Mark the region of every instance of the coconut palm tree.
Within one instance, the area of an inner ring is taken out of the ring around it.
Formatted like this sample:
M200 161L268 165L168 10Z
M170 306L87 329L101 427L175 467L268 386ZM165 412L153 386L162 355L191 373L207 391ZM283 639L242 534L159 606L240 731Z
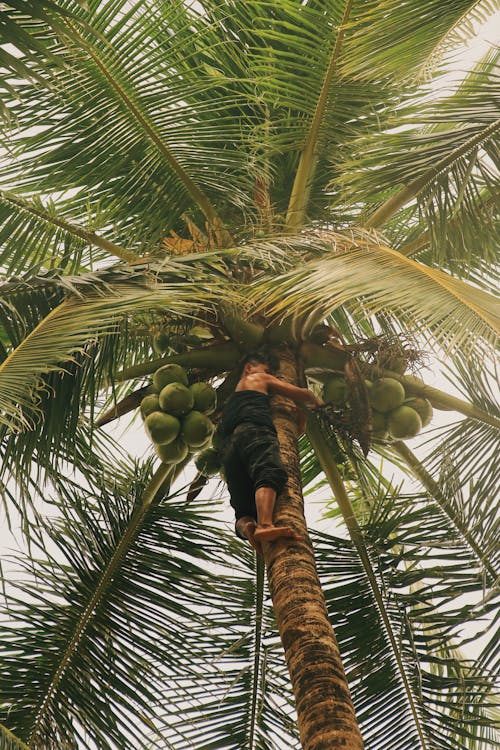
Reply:
M498 652L492 617L498 587L494 503L496 434L500 421L494 398L494 345L498 328L495 253L495 202L498 159L497 52L489 50L455 87L436 93L444 53L459 51L477 26L496 10L491 0L376 0L199 0L10 0L0 5L3 152L0 168L0 408L3 509L9 523L20 522L23 549L3 565L4 611L1 644L0 738L4 748L165 748L206 750L284 748L487 749L495 742L492 684ZM242 356L260 346L278 356L282 379L318 390L335 380L348 392L339 405L309 416L306 434L298 439L295 409L286 398L273 397L273 414L290 479L276 506L276 521L296 528L300 542L264 544L262 560L226 532L220 517L222 485L215 479L200 493L204 478L190 468L194 453L176 464L122 446L125 421L140 442L137 411L156 371L166 364L182 364L192 382L209 381L218 391L216 422ZM408 447L405 432L376 425L374 385L387 377L403 395L453 415ZM324 524L307 532L303 497L321 501ZM430 355L450 384L436 388L428 364ZM461 649L479 634L485 636L475 660Z

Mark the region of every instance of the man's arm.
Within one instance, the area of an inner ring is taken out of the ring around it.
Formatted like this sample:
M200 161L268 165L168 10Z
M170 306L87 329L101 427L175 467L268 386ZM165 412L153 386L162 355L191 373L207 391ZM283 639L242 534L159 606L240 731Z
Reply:
M311 408L317 408L323 405L323 403L313 392L306 388L301 388L285 382L267 373L266 378L266 383L269 390L289 398L298 403L302 403Z

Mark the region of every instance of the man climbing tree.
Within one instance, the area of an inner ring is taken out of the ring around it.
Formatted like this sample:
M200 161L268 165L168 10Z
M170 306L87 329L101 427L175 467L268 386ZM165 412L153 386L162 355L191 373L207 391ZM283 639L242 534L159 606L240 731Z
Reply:
M247 539L257 551L261 552L261 542L269 542L279 538L299 538L290 526L274 526L273 513L276 497L286 483L287 473L279 454L279 445L275 428L272 419L269 397L271 391L313 408L323 404L311 391L279 380L269 370L276 370L271 357L258 353L248 355L243 361L241 375L234 392L227 401L219 429L224 442L221 450L225 476L236 516L236 532L239 537ZM303 432L303 415L298 412L301 428L299 432Z

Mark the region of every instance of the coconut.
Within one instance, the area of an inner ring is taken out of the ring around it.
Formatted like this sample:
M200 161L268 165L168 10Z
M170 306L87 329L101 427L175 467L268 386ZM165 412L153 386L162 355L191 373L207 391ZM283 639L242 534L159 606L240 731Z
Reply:
M204 414L197 410L193 410L183 418L181 428L181 435L186 442L191 447L201 447L210 436L214 430L214 426L210 419Z
M188 332L184 338L184 342L189 345L194 346L198 345L203 342L208 341L214 338L214 336L211 330L205 327L201 326L193 326Z
M151 394L144 397L141 402L140 407L140 411L143 418L144 419L150 414L156 411L160 411L159 398L157 394Z
M398 439L408 439L413 437L419 433L422 427L422 422L420 416L415 410L408 406L402 405L390 412L388 416L388 429L391 436Z
M154 443L161 445L167 444L173 441L179 434L181 426L180 422L175 416L156 411L147 416L144 422L145 429Z
M159 403L162 410L177 417L181 417L187 414L193 408L194 400L191 390L181 383L175 382L167 385L162 389L159 395Z
M404 384L405 391L408 396L415 394L415 387L418 388L425 386L425 383L423 379L417 376L409 375L404 375L403 386Z
M205 414L211 414L216 408L217 395L215 389L206 382L198 382L191 385L189 389L194 399L194 405L192 408Z
M213 448L207 448L199 453L195 460L195 466L202 475L209 477L217 474L220 468L221 464L219 453Z
M380 378L374 382L368 393L368 398L370 403L373 408L380 412L386 413L402 405L405 398L405 392L403 386L396 380L392 378Z
M171 442L172 443L161 445L156 445L155 450L162 462L168 464L176 464L184 460L188 456L189 450L188 446L182 438L178 437Z
M383 414L372 409L372 437L375 439L384 439L388 436L387 423L387 417Z
M325 403L342 404L346 402L346 382L343 376L334 376L325 383L323 390L323 399Z
M153 376L153 385L158 392L159 392L167 385L171 383L178 382L188 387L188 378L184 369L179 365L171 363L157 369Z
M407 367L407 359L402 355L392 354L386 353L379 356L377 363L382 368L402 375L406 371Z
M431 402L427 399L420 397L413 397L405 400L404 405L412 408L418 413L421 419L423 428L431 422L433 415L433 408Z
M155 335L153 341L153 347L155 351L161 354L168 350L170 343L170 336L167 330L162 330Z
M224 436L218 426L213 433L211 437L212 445L215 449L219 451L221 449L224 442Z

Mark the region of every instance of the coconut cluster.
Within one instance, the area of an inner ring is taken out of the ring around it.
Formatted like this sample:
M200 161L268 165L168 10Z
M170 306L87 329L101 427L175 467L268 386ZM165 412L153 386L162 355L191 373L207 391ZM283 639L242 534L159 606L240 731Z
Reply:
M153 376L153 386L155 393L146 396L141 402L140 409L144 422L145 430L153 443L158 456L165 464L176 464L184 460L189 455L207 447L211 442L214 425L208 416L216 409L216 392L207 382L197 382L190 385L185 371L180 365L168 364L158 369Z
M214 337L210 329L204 326L196 325L191 327L188 331L180 334L165 327L158 329L153 337L152 342L153 349L159 354L163 354L168 351L171 347L176 348L181 342L183 346L200 346L213 339Z
M372 413L372 438L376 440L397 439L405 440L414 437L426 426L431 422L433 414L432 405L427 399L413 396L406 392L402 384L394 378L382 377L372 381L365 380L368 395L368 399ZM346 380L341 375L330 378L324 385L323 392L323 401L342 407L346 404L348 396Z

